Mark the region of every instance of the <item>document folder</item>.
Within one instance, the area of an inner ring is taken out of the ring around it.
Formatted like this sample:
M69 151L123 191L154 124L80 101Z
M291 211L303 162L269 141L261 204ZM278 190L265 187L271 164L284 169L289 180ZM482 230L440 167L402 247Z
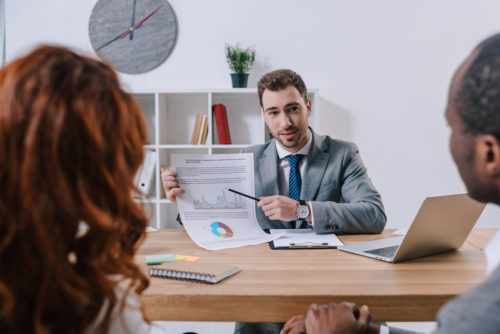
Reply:
M297 243L299 244L292 243L287 247L277 247L275 246L273 241L267 243L272 250L284 250L305 249L337 249L337 246L332 245L332 246L328 245L328 243L322 243L318 244L312 243L307 244L303 243Z

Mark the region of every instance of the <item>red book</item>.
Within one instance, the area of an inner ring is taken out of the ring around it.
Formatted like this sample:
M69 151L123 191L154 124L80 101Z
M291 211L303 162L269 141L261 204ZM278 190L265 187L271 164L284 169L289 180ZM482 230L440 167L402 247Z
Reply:
M230 135L227 118L226 107L222 104L214 104L213 107L213 113L215 117L215 123L216 121L218 139L220 144L231 144L231 140Z

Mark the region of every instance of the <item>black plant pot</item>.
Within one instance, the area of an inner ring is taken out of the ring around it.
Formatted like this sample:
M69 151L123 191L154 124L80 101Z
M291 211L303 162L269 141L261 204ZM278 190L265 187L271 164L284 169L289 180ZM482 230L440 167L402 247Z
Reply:
M232 73L231 75L232 83L232 87L235 88L246 88L247 86L249 74L247 73Z

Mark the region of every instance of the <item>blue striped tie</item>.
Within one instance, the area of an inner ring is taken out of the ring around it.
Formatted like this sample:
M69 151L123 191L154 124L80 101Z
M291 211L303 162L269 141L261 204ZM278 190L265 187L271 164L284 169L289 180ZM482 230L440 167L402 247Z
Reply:
M290 166L289 183L289 197L295 200L300 200L302 182L300 172L298 165L303 155L297 154L293 154L295 155L290 155L286 157L287 160Z

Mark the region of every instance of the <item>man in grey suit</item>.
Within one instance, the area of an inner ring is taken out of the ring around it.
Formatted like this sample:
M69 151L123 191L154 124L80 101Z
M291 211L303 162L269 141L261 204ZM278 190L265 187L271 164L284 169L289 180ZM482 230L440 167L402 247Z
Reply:
M312 227L315 232L358 233L380 233L384 228L386 219L380 195L372 185L355 144L333 139L328 136L319 136L308 125L308 118L311 113L311 102L308 98L306 86L298 74L290 70L277 70L264 75L258 82L258 93L264 119L274 139L262 145L251 146L242 150L246 153L253 153L255 170L255 185L256 193L262 200L256 205L263 210L257 210L257 217L262 228L287 228ZM297 163L290 161L294 156L299 158Z
M257 218L261 228L311 228L316 232L334 232L338 234L355 233L380 233L384 228L386 220L381 197L371 182L355 144L316 134L308 125L308 118L311 113L311 102L307 96L307 89L301 77L291 70L277 70L264 75L258 82L258 93L264 119L274 138L265 144L248 147L241 151L245 153L253 153L255 170L255 191L260 200L257 204ZM175 172L169 170L161 174L167 199L176 204L176 195L185 192L178 185Z
M450 151L471 197L479 201L500 204L500 33L481 43L456 71L450 86L448 102L445 115L451 129L450 142ZM488 266L488 278L484 283L449 302L440 311L437 318L437 328L434 334L447 334L470 333L500 333L500 231L493 238L485 250ZM306 315L295 316L287 322L282 333L286 334L299 333L330 333L383 333L402 334L412 332L371 324L367 305L358 309L354 304L344 302L338 305L333 303L321 306L311 305Z

